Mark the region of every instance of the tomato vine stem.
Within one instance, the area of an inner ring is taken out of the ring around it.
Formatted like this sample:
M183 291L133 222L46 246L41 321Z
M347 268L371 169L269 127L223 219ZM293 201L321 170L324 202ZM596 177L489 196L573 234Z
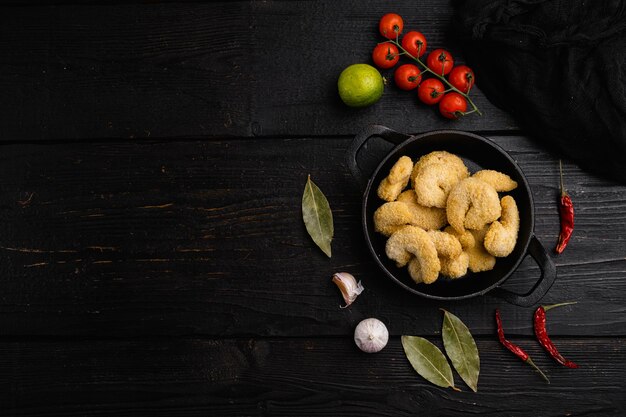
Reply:
M428 72L430 73L438 78L448 86L451 88L447 91L451 90L456 92L463 96L470 104L472 106L473 110L469 112L465 112L465 114L476 112L482 116L482 112L478 108L469 96L469 92L465 93L455 87L442 75L438 74L430 69L419 57L414 56L405 49L403 47L398 41L398 36L396 36L396 40L387 40L382 43L391 43L395 45L402 51L401 55L407 55L418 63L425 70L421 73Z

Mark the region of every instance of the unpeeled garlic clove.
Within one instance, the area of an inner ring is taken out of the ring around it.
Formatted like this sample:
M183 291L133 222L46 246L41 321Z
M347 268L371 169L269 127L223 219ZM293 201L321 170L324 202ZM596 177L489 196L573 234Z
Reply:
M359 280L358 284L353 275L346 272L340 272L333 275L332 280L339 288L345 301L346 305L341 308L345 308L352 304L356 299L358 295L362 293L364 288Z

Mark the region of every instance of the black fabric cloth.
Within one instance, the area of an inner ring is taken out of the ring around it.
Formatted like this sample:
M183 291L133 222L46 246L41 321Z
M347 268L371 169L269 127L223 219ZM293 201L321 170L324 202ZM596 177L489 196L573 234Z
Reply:
M531 136L544 143L560 156L564 155L575 161L584 169L626 183L626 1L584 0L466 0L455 3L455 31L459 38L466 61L475 72L478 86L493 103L511 113Z

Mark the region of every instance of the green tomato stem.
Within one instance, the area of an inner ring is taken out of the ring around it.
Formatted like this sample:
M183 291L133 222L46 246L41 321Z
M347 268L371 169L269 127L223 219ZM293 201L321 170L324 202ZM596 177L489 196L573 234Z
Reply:
M438 78L448 86L451 87L447 91L454 91L460 94L469 102L473 109L471 112L466 112L467 115L472 112L476 112L482 116L481 112L476 105L469 96L469 94L463 92L455 87L442 75L438 74L430 69L419 57L414 56L403 48L401 44L398 41L398 35L395 40L397 41L391 40L384 41L395 44L402 52L404 54L408 56L417 62L425 70L421 73L428 72Z

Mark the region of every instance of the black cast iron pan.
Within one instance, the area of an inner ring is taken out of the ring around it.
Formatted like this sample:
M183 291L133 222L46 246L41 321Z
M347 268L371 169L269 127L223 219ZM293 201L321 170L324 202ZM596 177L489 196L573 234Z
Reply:
M362 207L362 222L367 245L376 262L388 277L408 291L427 298L441 300L460 300L488 293L520 306L530 306L536 304L548 291L556 278L556 269L545 249L534 235L534 208L531 190L525 177L520 168L507 153L493 142L481 136L466 132L451 130L434 131L412 136L406 135L379 125L372 125L356 136L348 150L348 165L354 176L365 188ZM374 231L373 220L373 212L385 202L378 198L376 191L379 183L388 175L390 169L400 156L407 155L415 161L421 156L435 150L444 150L455 154L462 158L471 172L483 169L493 169L507 174L518 183L518 188L508 193L516 200L520 214L520 229L516 246L512 254L504 258L498 258L494 270L478 273L468 272L467 276L454 280L440 278L433 284L415 284L405 268L397 268L394 262L387 258L384 251L386 238ZM513 273L527 255L531 255L541 269L541 275L531 290L526 294L516 294L500 287ZM383 159L370 177L363 173L357 162L357 154L372 137L379 137L396 145Z

